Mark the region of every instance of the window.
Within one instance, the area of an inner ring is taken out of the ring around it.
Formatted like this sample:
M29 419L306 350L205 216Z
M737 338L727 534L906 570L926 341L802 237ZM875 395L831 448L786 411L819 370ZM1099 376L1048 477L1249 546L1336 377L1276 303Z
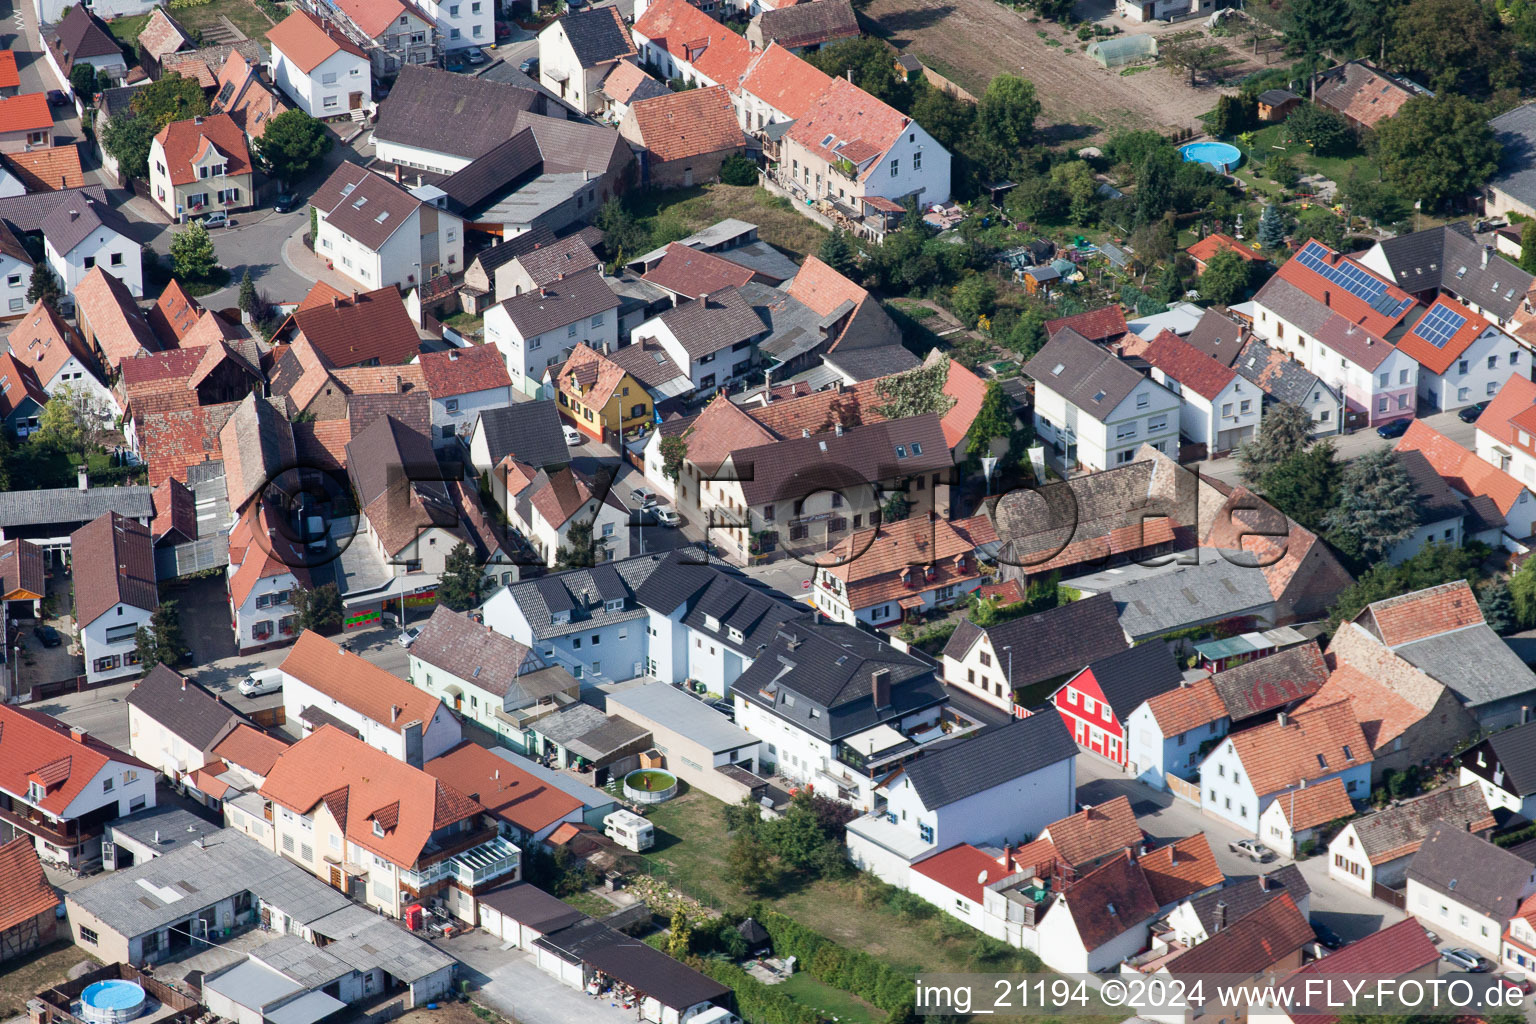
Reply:
M1222 417L1231 417L1233 414L1233 407L1232 403L1224 403L1222 407Z
M1469 360L1463 359L1458 361L1458 373L1461 375L1466 375L1469 370Z
M899 160L894 158L890 161L890 177L894 178L899 176Z
M323 109L333 109L339 106L339 102L338 97L334 95L326 95L323 100Z
M1400 409L1407 409L1410 395L1405 394L1397 396L1397 407Z
M1509 355L1508 360L1511 367L1519 365L1519 351L1512 351Z
M1384 372L1378 375L1378 386L1385 387L1389 385L1390 377L1389 373Z
M111 253L109 259L109 264L113 266L122 266L124 261L123 253Z
M1136 409L1147 409L1149 405L1149 395L1145 393L1137 394Z
M95 265L95 257L91 256L86 256L83 261L86 269L92 269Z
M1487 369L1495 369L1497 365L1497 355L1490 355L1487 359ZM1405 375L1406 371L1404 371Z
M116 644L134 640L138 626L134 625L122 625L108 627L105 632L105 643L110 644Z
M1133 461L1135 454L1134 450L1126 449L1116 453L1115 461L1117 465L1125 464Z
M600 312L592 316L591 321L591 325L594 329L602 326L604 321L604 313Z
M1128 423L1118 424L1116 431L1116 437L1117 441L1123 441L1135 438L1137 435L1137 423L1133 421Z
M575 337L578 332L578 328L575 323L568 325L567 332L567 337Z
M81 941L91 945L97 945L99 941L99 935L92 929L82 926L79 930Z
M1466 387L1462 387L1458 389L1457 395L1458 401L1468 401L1470 397L1470 388Z
M1378 408L1378 412L1386 412L1389 408L1389 398L1383 397L1379 399Z
M455 398L445 399L445 407L447 412L451 413L455 413L459 411L459 400Z
M1409 383L1409 369L1403 369L1399 371L1399 385L1405 385Z
M1487 383L1487 388L1486 393L1488 397L1492 397L1496 395L1498 391L1499 385L1495 382L1491 381Z
M1252 404L1251 400L1242 400L1240 403L1240 412L1244 414L1250 413Z
M301 845L301 858L306 861L313 861L313 849L311 845L307 843Z
M1149 418L1147 422L1147 430L1149 434L1164 430L1166 429L1168 420L1167 414L1161 414L1161 415Z
M921 840L926 843L932 844L934 841L934 831L932 826L924 823L919 823L918 829Z
M282 839L282 846L284 851L290 853L294 853L294 840L292 835L284 835Z
M334 72L327 72L322 75L322 84L327 85L332 85L336 83L337 79L337 74Z

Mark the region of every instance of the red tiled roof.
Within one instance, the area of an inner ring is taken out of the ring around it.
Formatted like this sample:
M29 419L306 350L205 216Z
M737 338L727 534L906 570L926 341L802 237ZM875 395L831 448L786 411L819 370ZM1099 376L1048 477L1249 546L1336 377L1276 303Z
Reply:
M786 289L788 294L823 317L827 317L844 302L849 302L856 306L868 297L867 291L814 256L807 256L799 271Z
M419 360L423 379L429 395L434 398L452 397L493 389L510 387L511 381L499 350L493 345L473 345L466 348L453 348L441 351L423 353Z
M1221 973L1252 977L1269 969L1316 939L1313 929L1296 905L1290 893L1283 892L1200 944L1180 953L1167 962L1166 970L1173 975Z
M23 398L30 398L40 408L46 405L49 399L33 369L9 352L0 353L0 419L7 418L20 408Z
M364 52L339 32L329 26L319 18L306 11L299 10L294 12L267 32L266 37L272 45L307 75L327 59L339 52L345 52L366 60Z
M431 24L430 20L413 5L394 0L337 0L337 7L370 38L377 39L403 15L413 15Z
M1356 295L1332 283L1295 259L1287 260L1275 275L1300 290L1316 302L1325 304L1343 325L1354 325L1357 334L1362 331L1383 340L1414 307L1410 295L1352 259L1336 252L1314 239L1306 243L1319 245L1324 251L1324 261L1334 267L1351 267L1356 271L1382 283L1388 296L1399 301L1410 303L1403 313L1393 317L1378 311ZM1329 344L1337 350L1342 346Z
M289 320L334 367L349 367L376 360L381 367L405 364L419 353L420 337L411 321L397 288L391 287L347 297L339 294L308 304L317 295L314 289Z
M839 76L811 104L803 116L795 120L786 136L833 165L844 158L858 167L860 180L867 179L883 162L877 159L890 149L912 122L907 116Z
M1463 579L1373 603L1356 620L1374 626L1374 631L1388 648L1394 648L1429 637L1484 623L1484 616L1468 583Z
M256 501L249 506L231 531L229 538L230 564L237 567L228 584L230 595L236 607L243 607L259 580L292 574L299 585L310 585L310 575L300 546L287 536L287 532L271 524L265 501Z
M1121 306L1115 304L1067 317L1046 321L1044 326L1048 338L1061 330L1070 329L1093 342L1107 342L1128 333L1129 329Z
M40 300L16 325L7 339L11 352L30 365L42 383L51 380L73 356L89 368L94 360L78 333L55 312Z
M1176 736L1227 716L1227 710L1211 679L1207 678L1157 695L1147 700L1147 704L1164 737Z
M1154 850L1141 857L1139 862L1159 907L1166 906L1223 883L1225 878L1204 833L1198 833Z
M1410 727L1424 718L1431 708L1418 706L1384 680L1377 679L1348 664L1340 664L1332 671L1322 688L1299 709L1348 701L1359 724L1373 750L1381 751Z
M845 597L851 607L859 610L940 587L954 586L977 578L981 573L973 552L982 544L995 543L997 535L985 514L959 521L937 520L917 517L855 532L836 544L831 552L840 563L826 570L828 574L845 582ZM910 572L915 584L909 587L903 581L903 572ZM931 567L931 578L925 575L925 569Z
M1021 602L1026 598L1020 583L1016 580L1008 580L1000 583L986 584L977 588L976 593L981 600L994 600L1001 606Z
M195 540L198 536L195 497L189 489L179 481L171 478L164 481L153 490L152 499L155 515L151 525L152 536L157 542L169 532L176 531L185 540Z
M82 321L82 329L89 328L89 333L111 368L117 369L121 362L147 351L156 351L159 346L129 289L116 277L98 265L88 272L74 291L77 319Z
M230 402L216 405L181 407L148 412L135 416L141 454L148 465L149 485L154 487L170 477L185 481L188 466L221 459L219 436L221 429L240 403Z
M1447 296L1440 296L1429 309L1442 308L1462 318L1464 323L1445 344L1438 347L1422 338L1411 329L1398 340L1398 348L1434 374L1444 374L1460 357L1472 343L1493 327L1489 322L1461 303Z
M1147 362L1175 381L1210 401L1214 401L1237 376L1236 372L1193 346L1164 328L1141 355Z
M1142 840L1143 834L1128 799L1122 795L1049 824L1040 834L1052 842L1062 860L1071 866L1079 866L1106 856L1116 851L1137 846Z
M1312 961L1291 974L1287 980L1310 974L1322 974L1377 978L1393 978L1411 974L1438 961L1439 952L1422 924L1410 917L1346 945L1325 958ZM1528 908L1536 905L1535 896L1520 907L1522 917Z
M738 122L729 94L723 86L680 91L634 102L630 106L623 128L633 122L639 137L631 140L644 146L657 161L664 162L697 157L744 148L746 140Z
M668 245L662 258L642 277L658 286L691 299L707 294L715 294L728 287L738 287L752 282L754 271L716 255L674 242Z
M372 747L327 724L281 753L261 788L261 795L290 810L307 814L323 801L342 808L340 824L351 842L404 868L417 864L433 832L483 812L481 805L425 772ZM381 837L374 833L375 820L386 833Z
M53 118L45 94L38 92L0 99L0 133L26 132L52 130Z
M649 6L633 26L633 32L672 55L675 60L685 61L714 82L732 89L736 88L751 59L751 48L744 38L713 19L685 0L661 0Z
M1506 444L1515 444L1515 429L1511 424L1514 419L1536 406L1536 382L1519 372L1513 372L1476 421L1477 430L1488 434L1496 440Z
M832 78L776 42L754 57L741 83L741 89L779 111L792 120L803 116L831 84Z
M968 844L960 844L911 865L913 871L937 882L946 888L977 904L982 904L985 885L1008 876L997 859Z
M330 640L306 629L300 636L280 666L281 670L374 721L398 731L410 722L419 720L424 734L429 730L434 717L442 705L439 700L389 672L340 647ZM391 712L398 707L398 716Z
M1342 779L1332 778L1318 785L1292 791L1287 795L1275 801L1279 808L1279 812L1287 821L1293 831L1303 831L1336 820L1353 816L1355 810Z
M198 180L197 169L192 163L211 146L226 158L226 177L247 174L252 170L245 134L228 114L215 114L166 124L154 138L163 147L168 175L174 185L192 184Z
M61 901L46 878L31 835L23 834L0 848L0 933L45 914L51 914ZM14 74L14 57L7 51L2 52L11 58L11 69Z
M482 746L467 741L425 764L425 771L460 792L465 793L495 815L530 833L537 833L584 806L582 801L511 763Z
M9 49L0 51L0 89L18 89L21 83L15 52Z
M72 188L83 188L86 184L77 146L71 144L35 149L31 151L5 154L5 161L21 180L29 192L54 191Z
M1517 479L1448 438L1420 419L1415 419L1394 447L1395 451L1419 451L1435 471L1454 489L1468 496L1484 495L1490 498L1507 517L1525 489Z
M172 278L148 314L150 324L165 345L169 347L177 346L197 322L202 309L199 303L185 291L177 280Z
M1265 260L1264 256L1227 234L1215 233L1199 240L1185 250L1190 257L1201 264L1208 262L1217 253L1223 251L1233 251L1246 260L1261 263Z
M1283 724L1277 721L1239 732L1229 737L1249 777L1254 791L1262 797L1297 784L1371 762L1373 754L1349 703L1341 702L1294 713Z
M270 734L241 722L212 749L211 753L227 763L247 770L259 776L267 775L280 755L289 747L288 743Z
M145 767L141 762L91 736L82 741L74 739L68 726L47 715L8 705L0 705L0 790L25 796L30 780L44 784L45 791L41 801L28 801L53 814L61 815L110 761L117 761L130 766Z
M1093 951L1155 916L1159 906L1143 871L1127 852L1121 854L1079 880L1062 894L1060 901L1070 915L1085 950Z

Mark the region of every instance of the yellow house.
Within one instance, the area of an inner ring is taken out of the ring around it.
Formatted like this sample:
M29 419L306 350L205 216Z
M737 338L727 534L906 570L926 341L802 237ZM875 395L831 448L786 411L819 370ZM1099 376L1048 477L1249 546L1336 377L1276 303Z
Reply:
M564 364L547 372L544 384L553 387L559 410L577 429L599 441L616 442L620 435L627 439L652 424L653 400L646 388L633 376L603 354L586 345L577 345Z

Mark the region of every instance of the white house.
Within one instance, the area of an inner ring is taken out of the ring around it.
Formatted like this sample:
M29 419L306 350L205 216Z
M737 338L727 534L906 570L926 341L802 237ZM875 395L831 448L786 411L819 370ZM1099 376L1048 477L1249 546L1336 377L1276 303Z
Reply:
M29 284L34 262L22 243L9 228L0 224L0 318L13 319L26 313L29 305L25 297Z
M1451 440L1422 420L1414 421L1394 447L1400 459L1421 456L1452 494L1472 502L1466 507L1465 535L1510 550L1519 550L1519 542L1536 532L1536 481L1536 467L1529 470L1515 463L1521 448L1522 427L1506 423L1510 445L1487 445L1485 449L1493 459L1485 459ZM1504 519L1490 526L1475 514L1480 503L1475 499L1487 499ZM1496 398L1478 422L1482 425L1501 402ZM1485 436L1480 426L1478 433L1480 447ZM1520 387L1513 378L1504 387ZM1456 542L1455 533L1441 542ZM1448 519L1452 510L1447 506L1444 513ZM1411 471L1421 467L1405 463ZM1429 518L1427 509L1421 518ZM1514 476L1518 468L1522 477Z
M93 395L102 406L115 414L119 400L97 375L95 368L98 364L78 332L40 299L23 317L16 321L7 339L11 354L20 362L33 370L44 392L51 397L67 384L76 393L83 390Z
M1468 944L1492 958L1501 958L1503 929L1522 901L1536 891L1536 866L1507 850L1447 822L1437 822L1423 841L1407 870L1406 910L1445 940Z
M1178 455L1181 407L1180 398L1071 329L1060 330L1022 369L1036 384L1034 419L1036 433L1052 445L1057 461L1065 466L1102 470L1133 461L1140 446L1146 443L1166 455Z
M1376 885L1402 889L1408 867L1423 841L1438 820L1451 822L1476 835L1486 836L1496 823L1475 783L1440 788L1426 795L1387 807L1349 822L1331 841L1328 848L1328 871L1330 876L1365 895L1372 895Z
M74 580L74 615L84 656L87 681L94 683L137 674L140 670L135 646L137 630L148 623L159 605L152 537L148 526L110 511L71 534L71 558Z
M358 735L366 744L417 767L449 750L463 739L459 722L439 700L315 633L307 631L301 635L281 665L285 714L290 722L305 722L306 733L327 724L338 724Z
M1536 488L1536 383L1524 372L1510 372L1496 395L1476 421L1475 453L1484 461L1512 476L1527 488Z
M577 344L584 343L601 352L618 346L618 299L596 269L563 278L538 289L505 299L487 310L484 317L485 339L502 353L512 385L526 396L536 396L547 368L563 363Z
M1038 927L1038 953L1044 962L1057 971L1076 973L1095 972L1111 968L1148 946L1151 922L1158 912L1158 904L1144 873L1128 852L1121 854L1077 881L1046 912Z
M985 582L975 552L979 546L996 543L997 537L989 517L980 515L957 521L913 518L854 532L832 548L832 565L821 564L814 568L812 601L819 611L838 622L888 626L899 622L909 614L954 605Z
M305 112L316 118L327 118L372 109L370 61L366 53L343 33L306 10L296 10L266 34L272 48L272 78L274 83Z
M1233 734L1214 747L1200 764L1201 806L1204 811L1258 834L1260 815L1274 798L1336 778L1342 778L1347 793L1362 799L1369 793L1372 753L1348 700L1288 715L1283 713L1273 722ZM1287 757L1274 757L1275 751L1287 751Z
M1344 402L1338 391L1284 352L1273 348L1256 338L1250 338L1233 364L1233 369L1260 388L1269 400L1297 406L1308 412L1313 424L1312 436L1326 436L1338 433L1343 421Z
M1077 747L1058 716L1042 714L993 727L964 742L923 754L878 787L873 811L848 823L846 840L853 865L898 886L907 887L910 865L959 843L1002 846L1038 833L1047 825L1071 814L1075 808Z
M140 245L132 238L127 220L106 202L97 200L83 192L75 192L72 196L56 204L42 222L45 256L65 292L72 294L90 270L98 265L124 283L134 297L143 297Z
M420 9L431 18L436 27L443 49L447 51L495 44L493 21L496 7L493 0L421 0Z
M724 85L729 89L735 89L751 58L751 48L744 38L686 0L658 0L637 11L632 31L633 41L641 62L657 68L665 77L690 82L700 87Z
M243 721L240 716L230 707L199 686L161 663L135 685L126 698L130 733L130 749L134 756L159 770L174 782L178 782L216 758L212 750Z
M1493 398L1510 373L1529 374L1529 355L1516 340L1455 299L1441 295L1398 343L1398 348L1419 362L1418 395L1427 404L1442 411L1452 411Z
M317 216L316 252L343 275L369 290L392 286L408 290L444 273L455 274L463 270L464 224L459 216L418 199L398 183L350 162L343 162L310 199Z
M1145 701L1132 711L1127 721L1127 767L1141 780L1160 789L1168 789L1167 775L1188 780L1199 770L1201 745L1226 734L1231 722L1225 705L1211 678L1204 678L1157 695Z
M1269 803L1260 816L1258 836L1262 843L1282 856L1292 860L1308 842L1313 842L1325 827L1332 822L1353 816L1354 807L1341 778L1334 777L1317 784L1289 792Z
M617 8L601 7L580 11L573 10L548 24L538 35L539 80L541 84L583 114L596 115L603 113L606 103L603 86L605 79L622 59L636 55L635 45Z
M1172 333L1165 331L1157 336L1142 354L1152 368L1152 378L1180 398L1180 428L1182 436L1195 443L1205 445L1211 454L1233 451L1253 438L1261 418L1263 394L1258 387L1218 361Z
M635 328L632 333L632 342L655 341L684 373L688 374L695 390L704 391L739 380L750 372L756 363L755 343L769 335L768 326L736 288L729 287L674 306Z
M515 506L509 510L509 517L520 526L529 541L548 566L554 568L560 548L567 546L571 529L579 523L591 525L591 538L599 560L606 561L627 558L629 554L629 511L610 487L594 487L585 477L568 466L552 473L541 471L527 487L516 495Z
M1283 266L1254 296L1253 332L1266 344L1288 354L1341 393L1352 423L1370 425L1415 416L1419 363L1397 345L1417 317L1414 297L1314 239Z
M511 406L513 400L510 380L499 351L490 345L473 345L468 347L423 353L419 360L429 399L433 442L435 448L450 443L457 437L469 438L483 410Z
M261 649L276 643L291 641L296 635L297 609L294 603L295 591L313 585L308 567L309 556L291 537L292 531L287 525L275 526L274 517L281 514L263 501L255 501L247 508L230 532L227 581L232 623L237 649L242 652Z
M1536 773L1527 774L1531 759L1531 752L1536 746L1536 721L1494 733L1458 755L1459 769L1458 780L1461 785L1476 784L1491 811L1507 810L1526 817L1536 814Z
M49 864L84 868L100 860L103 823L155 805L157 772L151 767L79 729L71 728L45 714L0 704L0 794L5 800L11 834L33 838L39 858Z

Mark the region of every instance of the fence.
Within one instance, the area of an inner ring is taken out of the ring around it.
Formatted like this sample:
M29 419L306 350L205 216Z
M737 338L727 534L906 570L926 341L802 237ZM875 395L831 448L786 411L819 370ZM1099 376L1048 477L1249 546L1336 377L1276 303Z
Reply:
M1374 898L1401 910L1406 910L1406 891L1392 889L1380 883L1373 883L1372 894Z
M1199 785L1170 774L1165 774L1165 781L1170 792L1177 798L1190 803L1197 808L1201 807L1201 795Z

